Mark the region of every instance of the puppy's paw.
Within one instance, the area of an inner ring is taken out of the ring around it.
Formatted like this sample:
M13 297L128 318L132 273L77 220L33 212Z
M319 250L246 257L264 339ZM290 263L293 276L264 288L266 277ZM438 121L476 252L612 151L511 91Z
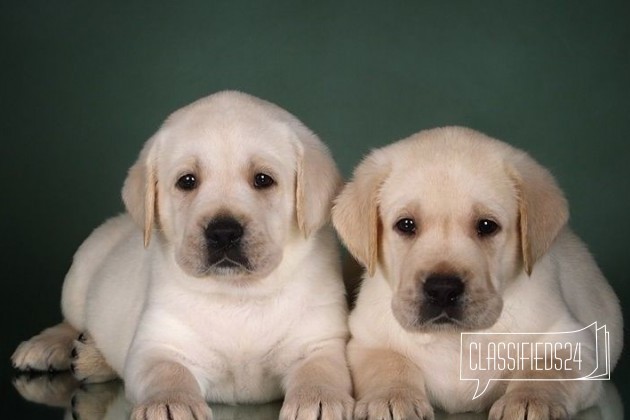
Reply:
M77 380L87 383L100 383L115 380L118 376L114 370L110 367L101 353L96 346L92 338L89 334L85 333L79 336L73 343L73 347L70 353L71 362L70 369Z
M553 394L538 392L535 390L524 389L509 392L494 403L489 413L489 419L494 420L520 420L565 419L569 419L568 412L564 405L553 398Z
M380 395L368 395L357 402L354 412L354 418L362 420L374 420L378 419L395 420L430 420L434 419L434 413L432 408L426 397L421 393L410 389L408 390L392 389Z
M61 331L55 331L55 326L31 338L30 340L22 342L16 349L11 358L13 366L17 369L24 371L61 371L68 370L70 363L70 359L69 355L72 344L72 336L68 336Z
M345 391L334 388L314 387L306 387L288 392L281 409L279 419L284 420L348 420L352 419L352 415L354 404L352 396Z
M133 420L212 420L212 412L209 406L203 399L194 397L188 394L182 393L170 393L156 396L148 401L134 407L130 419Z

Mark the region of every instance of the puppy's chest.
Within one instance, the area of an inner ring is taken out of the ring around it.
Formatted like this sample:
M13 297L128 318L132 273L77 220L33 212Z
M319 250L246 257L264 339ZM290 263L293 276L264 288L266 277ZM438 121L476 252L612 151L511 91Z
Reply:
M253 402L274 400L282 396L281 379L291 365L300 358L304 349L299 343L292 339L295 317L290 317L277 301L259 304L237 305L222 305L206 308L203 319L194 323L192 332L194 351L184 352L199 369L199 375L206 384L206 393L209 400L232 403L237 402Z
M258 319L232 319L222 323L212 323L207 326L207 330L200 333L205 337L201 341L207 344L204 360L208 362L210 371L218 359L227 369L235 372L239 370L246 369L250 366L258 368L272 368L289 356L278 350L285 348L289 328L287 325L262 322Z
M279 350L282 346L282 337L263 337L250 331L234 332L231 335L216 339L222 342L209 348L204 358L201 362L204 371L203 376L207 382L207 399L231 403L238 402L254 402L274 400L282 396L281 382L282 374L291 363L291 356Z
M471 357L464 351L467 361L462 358L460 340L440 339L432 342L421 344L416 352L415 362L420 367L423 374L428 395L433 404L449 411L476 411L488 406L488 398L493 399L496 382L491 382L487 393L481 398L473 399L477 385L476 381L466 380L466 378L477 378L483 384L492 379L497 379L496 373L487 371L477 371L474 375L470 375L466 368Z

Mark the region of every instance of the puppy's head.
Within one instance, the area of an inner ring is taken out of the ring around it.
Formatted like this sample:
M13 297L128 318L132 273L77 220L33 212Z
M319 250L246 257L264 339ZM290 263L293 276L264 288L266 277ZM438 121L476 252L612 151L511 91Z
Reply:
M144 232L145 247L150 243L152 231L159 232L158 238L173 252L176 261L185 272L193 276L227 279L253 279L265 277L280 264L284 248L292 241L303 240L326 223L333 197L340 183L339 173L327 149L317 137L292 115L271 103L237 92L221 92L202 99L173 113L154 136L146 143L137 162L131 168L123 188L123 199L128 211Z
M537 261L548 249L568 219L567 203L551 175L525 153L469 129L451 127L425 131L371 153L356 169L352 181L345 186L333 207L333 223L350 252L364 265L371 276L378 270L389 283L394 293L391 304L394 315L403 327L412 331L462 331L488 328L496 322L502 310L502 293L508 283L523 271L530 273Z

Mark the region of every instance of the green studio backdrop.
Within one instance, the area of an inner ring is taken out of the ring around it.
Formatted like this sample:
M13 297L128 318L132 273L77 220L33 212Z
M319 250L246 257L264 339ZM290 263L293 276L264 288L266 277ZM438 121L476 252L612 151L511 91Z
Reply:
M123 209L119 193L125 174L144 142L171 111L209 93L228 88L242 90L279 104L298 116L327 142L346 177L368 150L407 136L421 129L453 124L470 126L526 150L556 175L571 204L571 225L586 242L621 299L626 315L630 310L629 254L630 222L630 4L626 1L241 1L151 2L127 1L32 0L0 3L2 147L1 160L2 308L2 338L0 346L0 396L14 395L8 358L17 343L58 320L61 285L75 249L96 225ZM622 395L630 385L630 366L626 350L614 378ZM4 406L16 413L36 410L16 397Z

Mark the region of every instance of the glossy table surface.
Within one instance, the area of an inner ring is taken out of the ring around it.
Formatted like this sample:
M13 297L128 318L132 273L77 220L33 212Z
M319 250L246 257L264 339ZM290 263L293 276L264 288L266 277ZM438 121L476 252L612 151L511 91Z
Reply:
M21 419L79 419L83 420L100 419L128 419L131 407L125 398L123 384L118 381L101 384L81 385L68 373L31 375L17 373L8 384L4 382L3 387L8 387L7 392L3 392L4 408L8 410L2 418ZM235 406L211 404L214 420L241 419L264 420L278 418L282 402L273 402L262 405L247 405ZM598 419L614 420L623 418L623 403L613 382L606 382L604 392L597 406L581 412L576 418L593 420ZM437 412L436 419L485 419L488 413L469 413L449 415Z

